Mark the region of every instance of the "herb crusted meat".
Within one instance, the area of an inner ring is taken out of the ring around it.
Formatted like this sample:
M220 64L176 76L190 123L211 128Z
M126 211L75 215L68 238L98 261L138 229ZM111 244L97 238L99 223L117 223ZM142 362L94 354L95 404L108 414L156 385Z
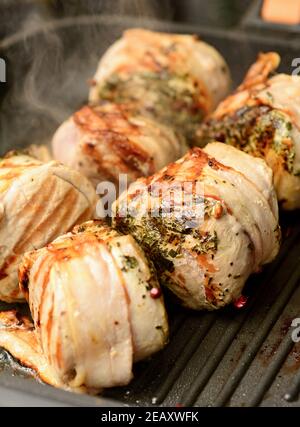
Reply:
M164 347L168 339L168 324L162 296L153 267L148 263L142 250L130 235L122 235L100 221L90 221L74 228L72 232L60 237L44 248L26 254L20 266L19 272L20 286L27 297L39 342L49 365L62 385L77 388L84 386L89 390L98 390L104 387L127 385L132 377L132 363L149 356Z
M260 173L266 176L259 187L251 175L251 169L239 170L223 162L223 144L215 142L212 146L213 156L209 155L210 145L204 150L197 148L191 150L181 159L151 177L140 179L118 198L113 209L114 214L113 225L124 232L131 233L142 246L153 261L157 269L162 283L175 293L185 306L196 309L214 309L222 307L238 298L249 275L274 258L279 250L280 231L279 229L275 195L272 188L272 173L262 160L253 158L232 147L227 147L231 157L241 164L248 156L248 162L257 167Z
M96 185L104 180L118 184L120 174L126 174L130 183L142 176L151 175L169 163L178 159L186 152L188 144L195 143L196 131L203 118L215 108L219 101L225 97L229 91L230 79L228 68L222 57L214 48L192 36L161 33L138 29L132 29L125 32L122 38L111 46L101 59L90 92L90 105L85 106L59 127L53 138L52 145L54 158L82 172Z
M90 93L90 101L97 102L102 99L106 99L116 103L126 103L134 110L143 115L147 115L165 124L184 136L188 143L193 143L197 126L206 114L212 111L216 106L228 93L230 86L230 78L228 68L223 58L213 47L199 40L194 36L162 33L139 29L131 29L124 32L123 37L112 45L101 59L96 73Z
M281 74L269 77L270 73L278 66L279 57L276 53L270 52L259 56L257 62L252 65L246 76L244 81L235 92L222 102L215 111L199 128L197 132L199 145L202 146L211 141L216 140L232 145L254 156L264 158L273 171L274 175L274 183L279 203L283 209L290 210L300 208L300 114L299 110L300 98L300 77Z

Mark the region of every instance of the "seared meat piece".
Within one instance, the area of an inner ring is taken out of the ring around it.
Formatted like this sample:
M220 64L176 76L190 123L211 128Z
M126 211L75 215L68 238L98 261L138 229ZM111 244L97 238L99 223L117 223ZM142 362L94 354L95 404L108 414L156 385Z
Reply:
M8 302L21 301L23 296L18 287L17 270L21 255L26 251L41 247L61 234L66 232L76 224L93 217L97 200L94 188L84 176L54 161L49 162L44 164L37 160L25 155L15 155L0 160L0 213L1 217L0 230L1 251L0 256L0 299Z
M300 208L300 116L299 112L300 94L300 77L280 74L269 78L269 74L278 66L279 56L273 52L259 55L258 61L250 69L243 83L234 93L221 103L216 110L198 130L198 143L202 146L209 141L218 140L234 146L254 156L263 157L274 173L274 183L277 194L278 200L283 209L289 210Z
M63 384L60 382L51 366L47 362L40 345L33 325L29 318L21 314L15 310L6 311L0 312L0 347L2 347L17 359L23 366L31 369L38 374L38 378L57 387L63 387Z
M59 380L66 386L75 387L85 386L89 389L97 389L128 384L132 377L132 366L133 362L144 358L159 350L166 344L168 337L168 324L162 296L153 268L148 263L142 250L131 236L119 234L100 221L90 221L75 228L72 232L60 237L44 248L26 254L20 267L19 274L20 286L28 299L37 334L45 357Z
M230 86L230 78L228 68L223 58L213 47L199 40L194 36L153 32L140 29L126 30L121 39L114 43L100 61L90 94L90 100L94 102L105 99L118 103L127 103L132 109L172 127L183 135L189 143L194 143L195 130L199 122L205 115L213 110L216 106L228 93Z
M173 131L149 118L143 117L133 114L123 106L106 102L94 107L85 106L64 123L60 127L55 134L52 142L54 157L58 160L78 170L91 179L95 186L101 181L108 181L118 184L119 174L127 174L129 183L140 177L152 174L170 162L176 160L186 152L186 146L183 140L176 136Z
M276 195L273 184L273 172L263 159L256 158L255 161L249 160L249 155L241 151L237 152L229 145L217 143L208 143L204 149L206 153L213 157L221 163L232 168L241 173L251 180L252 182L263 195L268 202L275 217L278 219L278 205Z
M127 191L122 194L113 207L114 216L113 223L119 230L132 234L156 265L161 282L177 295L185 306L195 309L217 309L237 299L240 295L246 280L251 273L259 270L262 265L273 260L279 249L280 232L278 224L276 197L272 188L271 172L261 159L255 159L232 147L219 143L215 143L204 150L197 148L191 150L181 159L149 178L143 178L132 184ZM258 176L253 178L255 168Z

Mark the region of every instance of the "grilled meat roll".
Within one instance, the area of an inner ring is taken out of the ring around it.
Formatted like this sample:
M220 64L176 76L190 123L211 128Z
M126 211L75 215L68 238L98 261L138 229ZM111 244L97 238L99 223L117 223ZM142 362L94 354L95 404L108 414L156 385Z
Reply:
M147 115L173 128L185 136L187 141L194 142L196 128L199 122L207 113L212 111L216 106L228 93L230 86L230 78L228 68L223 58L212 46L198 40L195 36L161 33L138 29L126 30L122 38L113 44L100 61L90 93L90 100L94 102L102 99L106 99L118 103L126 103L134 110Z
M269 74L279 65L279 56L273 52L259 55L258 61L250 69L242 85L230 96L220 104L216 110L198 130L198 142L201 146L212 140L218 140L234 146L254 156L263 157L274 172L274 183L277 194L278 200L283 209L292 210L300 207L300 115L299 111L300 95L300 77L279 74L269 78Z
M217 309L237 299L240 295L246 280L251 273L259 270L262 265L273 260L279 249L280 232L275 194L272 187L272 173L263 160L254 158L232 147L219 143L209 144L205 150L196 147L175 163L169 165L158 173L148 178L141 178L130 186L128 190L121 195L113 207L113 225L121 231L131 233L144 249L155 264L162 284L168 287L181 301L185 306L195 309Z
M48 363L42 351L32 322L28 316L23 315L16 310L8 310L6 311L0 312L0 347L4 348L9 353L14 356L17 361L23 366L31 369L38 378L54 386L59 387L66 388L57 377L54 371Z
M85 386L89 389L126 385L132 378L132 363L146 357L161 349L166 344L168 337L168 323L162 295L153 269L146 259L142 250L131 236L119 234L100 221L91 221L76 227L72 232L60 237L44 248L26 254L19 270L20 289L27 295L32 316L43 352L49 364L62 384L75 388Z
M119 180L119 174L127 174L128 181L132 182L139 177L152 174L170 162L176 160L186 152L187 148L184 141L170 129L148 118L133 114L125 106L104 102L97 106L85 106L64 123L60 127L55 134L52 143L54 158L78 170L88 177L96 186L99 182L108 181L117 184Z
M66 232L76 224L93 217L97 199L94 188L84 176L54 161L43 164L38 160L22 154L0 159L0 213L1 217L0 230L1 251L0 256L0 299L8 302L21 301L23 296L18 287L17 268L21 255L26 251L41 247L61 234Z

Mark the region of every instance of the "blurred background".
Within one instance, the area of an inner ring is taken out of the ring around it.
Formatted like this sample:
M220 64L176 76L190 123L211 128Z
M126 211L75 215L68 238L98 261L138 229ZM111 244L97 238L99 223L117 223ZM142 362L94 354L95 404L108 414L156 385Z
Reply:
M29 19L31 25L50 20L82 15L109 14L122 16L127 15L150 18L193 24L193 25L227 29L241 28L247 31L262 33L270 33L282 37L299 32L300 12L300 0L177 0L0 0L0 39L9 36L25 28Z
M0 84L0 150L5 151L5 146L22 146L31 134L41 141L49 136L59 124L86 100L89 82L93 75L100 57L113 41L119 37L123 30L131 26L147 27L161 31L166 31L196 34L218 49L230 65L234 85L239 84L249 66L255 59L260 51L276 50L282 58L280 71L291 73L292 61L299 56L300 34L300 0L36 0L0 0L0 59L5 62L6 73L5 84Z

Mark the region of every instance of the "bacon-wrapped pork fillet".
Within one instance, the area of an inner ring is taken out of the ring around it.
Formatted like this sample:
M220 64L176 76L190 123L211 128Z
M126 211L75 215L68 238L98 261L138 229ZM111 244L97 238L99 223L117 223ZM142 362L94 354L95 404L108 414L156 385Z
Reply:
M184 136L189 143L194 142L196 127L206 114L212 111L216 106L228 93L230 86L230 78L228 68L222 56L211 46L199 40L195 36L161 33L140 29L131 29L124 32L122 38L111 46L100 61L90 94L90 101L95 102L105 99L118 103L125 103L134 110L172 127Z
M17 359L40 372L39 360L46 361L48 368L43 367L43 380L58 385L78 389L85 387L90 391L96 391L102 388L128 384L132 377L132 363L145 358L164 347L168 339L168 323L162 295L153 267L148 263L142 249L130 235L122 235L100 221L91 221L76 227L72 232L60 237L42 249L26 253L19 269L20 287L27 297L35 327L35 332L41 351L34 347L34 356L28 357L28 339L26 348L14 345L15 327L13 336L8 334L7 328L0 332L0 345L9 350Z
M283 209L292 210L300 207L300 95L300 76L279 74L269 78L269 74L279 65L279 57L276 53L270 52L259 56L257 62L253 64L240 87L230 96L221 103L216 110L198 130L198 144L202 146L209 141L216 140L232 145L254 156L263 157L274 173L274 183L279 203Z
M118 105L107 102L94 106L85 106L59 127L54 136L52 143L54 158L78 170L89 178L95 186L103 181L107 181L118 184L120 174L126 174L128 182L132 182L139 177L151 175L170 162L176 160L186 152L187 148L183 139L178 136L169 128L149 118L134 114L123 105Z
M120 230L133 235L155 264L162 283L175 293L185 306L195 309L217 309L239 298L246 280L251 273L259 270L262 265L273 260L279 249L280 232L276 199L272 184L272 173L263 160L252 157L234 148L221 143L208 144L205 150L196 147L175 163L169 165L158 173L148 178L141 178L130 186L127 192L122 194L113 207L114 216L112 224Z
M92 218L94 214L97 200L94 188L88 180L79 173L54 161L43 163L36 159L22 154L7 157L0 160L0 239L1 244L0 257L0 300L11 302L23 300L23 296L19 289L18 284L17 270L20 259L24 252L41 247L72 228L78 223Z

